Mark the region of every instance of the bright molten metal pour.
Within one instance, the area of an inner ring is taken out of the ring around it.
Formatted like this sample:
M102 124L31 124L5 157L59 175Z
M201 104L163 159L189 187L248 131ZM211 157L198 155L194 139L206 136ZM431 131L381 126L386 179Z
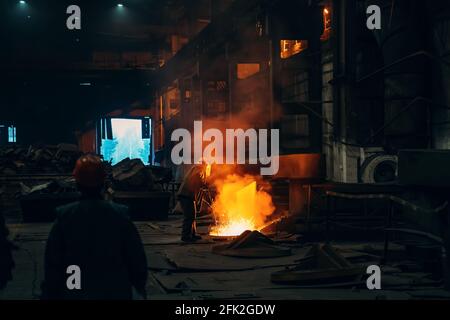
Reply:
M212 205L213 213L216 220L216 226L211 227L210 235L215 236L238 236L247 230L258 230L264 226L268 216L274 212L275 208L272 202L271 196L265 191L261 190L257 190L257 178L249 175L242 176L234 174L230 174L224 179L219 179L214 182L217 190L217 195Z

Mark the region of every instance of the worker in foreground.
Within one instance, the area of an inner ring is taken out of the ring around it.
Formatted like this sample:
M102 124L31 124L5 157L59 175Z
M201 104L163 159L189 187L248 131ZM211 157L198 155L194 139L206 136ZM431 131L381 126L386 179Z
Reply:
M12 254L12 250L14 247L12 243L8 240L8 236L9 232L6 226L4 218L2 213L0 210L0 290L4 288L8 281L12 280L12 271L14 267L14 263Z
M42 289L44 299L133 299L133 287L144 299L146 294L145 290L147 275L147 264L146 257L141 240L136 228L128 216L127 207L103 200L102 193L105 177L105 173L101 159L92 155L86 155L78 159L73 173L79 190L82 195L80 201L57 208L57 218L52 228L47 242L45 256L45 277Z
M196 233L196 213L195 204L196 196L205 184L205 180L204 165L192 165L184 177L177 194L177 199L178 201L184 216L183 221L181 239L184 242L194 242L202 238Z

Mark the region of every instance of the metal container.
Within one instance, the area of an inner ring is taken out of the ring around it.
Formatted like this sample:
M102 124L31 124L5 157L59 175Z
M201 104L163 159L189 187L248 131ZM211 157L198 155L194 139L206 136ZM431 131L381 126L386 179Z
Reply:
M170 192L120 192L118 191L113 193L112 197L114 202L128 206L131 219L135 221L156 220L164 220L168 219L169 205L171 194Z

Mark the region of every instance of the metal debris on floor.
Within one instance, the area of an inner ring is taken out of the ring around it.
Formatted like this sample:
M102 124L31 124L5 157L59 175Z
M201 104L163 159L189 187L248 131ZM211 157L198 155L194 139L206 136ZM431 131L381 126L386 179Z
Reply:
M379 262L383 252L383 242L356 243L346 242L329 244L317 243L303 243L296 241L288 241L279 246L276 234L271 238L257 232L247 232L234 239L223 241L214 241L204 236L205 240L200 243L182 244L179 238L181 223L180 217L171 216L168 221L135 222L145 247L149 266L148 291L150 299L342 299L383 299L448 298L448 293L444 290L441 282L434 279L429 272L402 272L399 265L407 265L404 255L405 247L394 243L390 246L392 264L383 266L382 290L369 291L365 286L365 266ZM9 285L8 295L0 294L0 298L33 299L39 295L39 285L42 278L42 255L51 223L9 225L12 238L20 249L14 253L17 266L15 272L20 274ZM280 233L281 240L288 238L285 233ZM250 253L253 247L260 255ZM283 256L273 248L282 249Z
M351 283L360 280L364 274L365 268L360 265L353 265L343 256L336 251L330 244L314 244L309 250L303 259L300 260L297 265L286 270L274 272L271 276L271 281L275 283L286 284L300 284L311 283L315 284L330 283L334 284L339 283Z
M268 258L286 256L291 255L291 249L283 246L277 245L269 238L257 231L251 231L247 230L235 239L226 244L217 245L213 246L212 251L214 253L228 256L252 258Z

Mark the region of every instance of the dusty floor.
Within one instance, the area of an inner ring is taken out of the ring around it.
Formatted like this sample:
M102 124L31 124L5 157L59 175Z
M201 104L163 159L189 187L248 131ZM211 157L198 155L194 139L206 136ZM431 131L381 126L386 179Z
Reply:
M218 255L211 252L211 247L217 243L207 237L198 244L182 244L179 240L181 221L179 217L173 217L166 221L136 223L146 249L150 270L147 286L149 299L410 299L437 298L450 299L450 293L443 290L437 282L429 278L428 274L419 272L409 273L402 272L394 266L383 267L382 290L368 290L364 281L343 284L334 287L317 285L313 287L280 285L271 283L270 274L275 271L282 270L304 256L308 246L288 238L278 241L292 250L292 256L275 258L253 259L240 258ZM14 279L0 294L0 299L35 299L39 297L43 271L43 258L45 243L51 224L10 224L11 237L20 248L14 255L16 263ZM373 250L382 248L382 243L334 243L343 255L355 263L376 263L377 256L363 251L369 247ZM403 251L401 247L392 247L392 256ZM200 231L205 232L205 228L200 227Z

